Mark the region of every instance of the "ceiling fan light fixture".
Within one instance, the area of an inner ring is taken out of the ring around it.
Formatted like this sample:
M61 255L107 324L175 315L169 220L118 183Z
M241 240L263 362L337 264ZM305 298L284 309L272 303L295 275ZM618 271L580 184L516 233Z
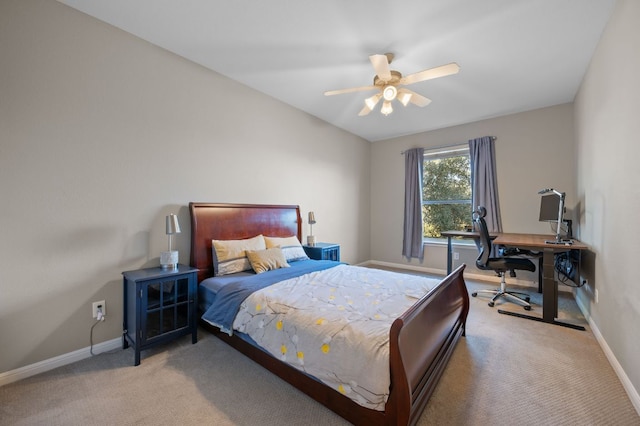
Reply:
M397 90L395 86L389 85L388 85L384 87L383 92L383 96L386 102L387 101L391 101L396 98L397 94Z
M375 109L374 108L377 104L382 96L382 95L383 94L379 93L377 94L372 96L366 99L365 100L365 105L371 110Z
M385 100L381 108L380 112L384 115L386 116L392 113L393 112L393 108L392 105L390 101Z
M406 107L411 100L413 94L404 92L405 93L399 93L397 97L400 103L402 103L402 105Z
M357 115L365 116L372 112L382 98L383 104L379 112L386 116L393 112L392 101L396 99L405 107L410 103L419 107L423 107L429 104L431 100L422 95L405 88L405 86L415 83L459 73L460 67L456 62L424 70L404 76L398 71L389 69L394 55L389 53L384 55L377 54L369 56L370 61L374 69L375 73L373 80L373 85L336 90L326 91L325 96L364 91L377 90L376 94L365 99L363 108Z

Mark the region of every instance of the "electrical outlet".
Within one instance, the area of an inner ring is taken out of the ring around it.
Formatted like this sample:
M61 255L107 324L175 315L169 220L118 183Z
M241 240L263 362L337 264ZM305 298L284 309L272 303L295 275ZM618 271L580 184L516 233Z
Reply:
M98 309L101 309L103 318L105 315L106 317L106 302L103 300L95 302L92 303L92 315L94 319L98 319Z
M454 260L459 260L459 252L454 252Z
M595 289L594 296L595 303L598 303L599 301L599 296L598 289Z

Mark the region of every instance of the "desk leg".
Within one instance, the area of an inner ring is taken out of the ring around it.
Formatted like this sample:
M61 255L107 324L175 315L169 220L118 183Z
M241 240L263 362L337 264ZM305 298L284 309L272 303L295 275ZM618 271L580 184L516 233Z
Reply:
M562 326L579 330L586 330L583 326L557 321L558 311L558 288L554 273L555 269L554 260L555 257L553 249L544 249L542 262L543 270L542 286L543 296L543 313L542 318L503 310L498 310L499 313L518 317Z
M538 257L538 293L542 293L542 289L543 277L542 273L543 269L543 259L542 257Z
M544 249L543 256L543 318L545 322L553 322L557 316L557 284L555 281L554 272L555 268L554 261L554 251L550 249Z
M447 275L451 274L452 268L452 237L448 235L447 250Z

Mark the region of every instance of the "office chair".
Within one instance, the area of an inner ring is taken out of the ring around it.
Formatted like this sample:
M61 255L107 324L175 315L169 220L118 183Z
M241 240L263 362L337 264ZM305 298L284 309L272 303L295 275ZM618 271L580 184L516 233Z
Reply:
M530 298L527 294L507 291L505 278L507 270L511 272L513 277L515 274L515 270L524 270L533 272L536 268L534 264L528 259L509 257L490 257L492 248L492 244L484 217L486 216L486 208L481 206L474 213L474 221L476 225L476 230L479 234L479 240L480 252L475 265L482 270L494 270L501 278L500 289L494 290L479 290L471 294L474 298L480 293L486 293L493 296L487 304L491 307L495 306L495 301L502 297L511 302L521 305L527 311L531 309Z

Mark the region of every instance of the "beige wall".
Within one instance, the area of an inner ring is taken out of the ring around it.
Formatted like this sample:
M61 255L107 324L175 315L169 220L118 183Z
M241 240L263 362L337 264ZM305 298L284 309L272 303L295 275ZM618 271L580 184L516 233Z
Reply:
M0 247L0 373L89 346L92 301L106 299L107 320L95 328L94 343L110 340L121 335L122 314L121 271L159 265L159 252L167 247L163 218L170 212L177 213L184 232L175 238L183 264L189 261L189 218L187 204L194 201L300 204L303 214L312 209L316 214L314 233L320 241L340 242L344 261L357 262L369 259L369 199L370 143L54 1L0 1L0 220L2 231Z
M578 299L589 313L613 355L628 377L628 382L623 376L623 385L635 388L636 408L640 412L638 393L640 389L640 334L637 329L640 324L640 288L635 264L639 254L640 228L638 221L640 206L640 168L637 163L640 156L640 85L638 79L640 72L640 2L633 0L620 0L617 5L601 39L575 102L575 122L577 145L578 198L580 206L580 238L591 246L589 278L590 283L578 292ZM593 295L598 290L598 303Z
M431 147L455 144L483 135L497 135L498 175L504 230L519 232L548 232L548 226L537 222L538 189L552 186L567 192L570 217L579 220L578 235L592 247L588 286L578 292L578 300L588 309L594 323L628 377L628 388L640 389L639 345L635 325L640 323L640 290L632 267L640 227L621 218L628 211L634 219L640 205L638 166L640 123L636 116L640 108L639 61L640 31L635 24L640 16L640 3L630 0L620 1L606 30L575 103L551 107L371 144L53 1L2 0L0 10L0 221L3 225L0 246L0 373L88 346L91 301L106 299L109 319L96 328L95 343L117 338L121 331L121 271L158 264L158 254L166 245L162 219L170 212L178 212L184 232L176 240L182 262L188 261L189 225L186 206L189 201L288 203L300 204L304 213L314 210L319 221L313 228L319 240L342 243L343 259L353 263L367 259L444 270L446 255L444 247L429 247L424 264L402 260L403 150L416 146ZM472 272L475 249L461 253ZM599 289L599 303L593 299L594 289Z
M435 147L463 142L473 137L495 134L498 169L498 182L504 231L548 233L546 225L537 222L539 198L535 191L545 187L554 187L567 192L568 217L574 220L576 235L592 248L585 256L582 273L590 283L576 292L577 300L586 312L593 330L639 412L640 364L637 359L640 349L637 327L640 322L640 292L635 265L640 228L636 223L640 204L640 169L636 161L640 156L640 119L640 84L637 77L640 73L640 28L636 25L640 17L640 1L620 0L602 37L574 104L556 106L406 137L375 143L372 150L372 209L371 222L372 260L440 270L445 268L446 252L445 247L427 247L425 263L407 262L401 256L402 244L403 158L399 152L416 146ZM473 262L476 253L473 247L468 250L460 249L462 261L470 265L467 271L477 275ZM598 303L594 300L598 289Z
M495 118L434 131L374 143L372 149L372 196L371 223L372 259L377 261L408 265L442 271L446 269L446 246L428 245L425 249L425 259L422 264L415 259L408 263L402 256L402 242L404 183L404 158L400 152L415 147L438 147L465 143L470 139L483 136L495 136L498 188L504 232L551 233L550 224L538 222L540 197L537 193L540 189L550 187L566 192L568 209L567 218L573 218L573 208L576 203L575 188L575 160L572 118L573 110L572 103L557 106ZM455 264L467 263L470 274L482 274L474 265L478 250L474 246L459 247L460 261ZM534 274L519 272L519 279L533 283L538 277Z

